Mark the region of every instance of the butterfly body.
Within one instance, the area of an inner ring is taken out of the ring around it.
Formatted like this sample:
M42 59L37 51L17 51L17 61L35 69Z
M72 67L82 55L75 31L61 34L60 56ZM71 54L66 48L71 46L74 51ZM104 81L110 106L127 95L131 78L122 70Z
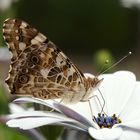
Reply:
M29 96L33 96L38 98L47 99L52 99L61 98L65 102L74 103L72 102L77 102L88 99L93 90L98 86L101 81L97 77L91 78L86 78L84 75L71 61L58 47L45 36L25 22L21 20L15 19L8 19L4 22L3 29L3 35L5 40L8 45L9 50L12 54L11 63L8 77L6 81L12 94Z

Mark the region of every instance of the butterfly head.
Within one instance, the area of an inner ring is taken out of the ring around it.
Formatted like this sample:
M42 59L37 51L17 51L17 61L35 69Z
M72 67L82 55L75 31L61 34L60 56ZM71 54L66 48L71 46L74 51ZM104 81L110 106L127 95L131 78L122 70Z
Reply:
M94 77L93 79L92 77L90 84L91 84L91 88L92 87L95 89L97 89L100 85L103 80L103 78L101 79L97 78L99 77Z
M94 90L98 89L98 88L103 80L103 79L104 78L100 79L96 76L94 76L90 74L85 74L86 79L87 83L86 81L87 85L87 90L90 89Z

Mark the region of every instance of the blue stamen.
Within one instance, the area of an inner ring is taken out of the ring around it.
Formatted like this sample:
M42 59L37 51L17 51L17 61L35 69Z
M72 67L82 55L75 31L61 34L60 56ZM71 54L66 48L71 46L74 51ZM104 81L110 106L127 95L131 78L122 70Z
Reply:
M121 120L119 118L118 119L114 113L113 116L108 116L104 114L99 113L98 116L99 117L95 117L94 115L94 119L95 121L99 126L101 128L112 128L112 126L116 124L121 123Z

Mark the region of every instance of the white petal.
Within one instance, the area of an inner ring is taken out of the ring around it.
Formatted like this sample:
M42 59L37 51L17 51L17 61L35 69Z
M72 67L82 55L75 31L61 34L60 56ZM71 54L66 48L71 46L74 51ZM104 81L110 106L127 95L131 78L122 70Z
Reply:
M12 119L6 122L6 123L9 127L13 127L17 128L16 127L21 129L25 129L24 130L36 128L44 125L54 125L52 124L66 126L76 129L78 129L83 131L87 131L87 127L74 120L68 118L62 117L64 118L57 117L59 118L55 117L52 117L48 116L44 117L40 116L42 117L34 117L36 116L30 117L29 116L26 118L27 117L23 118L18 118Z
M53 103L58 101L52 100L44 100L32 97L21 97L23 98L19 98L13 101L16 103L30 103L31 102L36 103L47 106L56 110L59 111L56 107L54 107Z
M6 124L10 127L17 127L21 129L28 130L26 129L31 129L45 125L57 123L61 121L62 121L62 120L54 118L44 117L32 118L33 117L29 118L15 119L9 120Z
M122 112L121 111L120 117L124 123L125 123L136 120L140 119L140 82L136 82L135 87L133 91L133 93L126 106ZM140 126L139 127L140 129Z
M16 118L27 117L25 118L30 117L48 117L61 118L59 119L66 118L66 119L68 118L63 115L59 113L54 112L50 112L36 111L22 111L24 112L19 112L9 115L10 118Z
M113 115L114 113L118 115L119 115L121 111L122 111L131 95L133 90L135 86L136 79L134 74L130 72L126 71L120 71L115 73L111 75L103 75L99 77L103 77L104 79L102 83L100 88L101 92L104 97L107 110L104 111L107 111L108 115Z
M89 126L87 127L92 126L93 126L98 129L99 127L98 126L92 119L84 117L86 116L86 115L78 113L77 111L72 110L72 109L61 104L57 104L59 103L55 104L57 103L53 104L64 114L70 118L71 118L83 124L84 125Z
M84 125L80 123L75 120L69 118L59 113L51 112L45 112L47 113L40 111L25 111L23 112L15 113L11 115L9 115L10 120L6 122L9 127L18 127L22 129L30 129L38 127L43 125L54 124L54 123L56 124L68 126L70 127L84 131L88 130L87 129L87 126Z
M92 116L89 104L88 102L78 102L80 103L65 105L68 107L80 114L82 115L89 120L92 120Z
M75 106L71 105L67 105L67 106L74 106L71 108L73 109L73 107L76 108L74 110L81 115L88 119L88 120L91 124L91 126L96 126L97 129L98 127L98 125L97 124L93 122L91 112L89 110L89 104L87 102L84 102L76 104L76 106L74 105ZM14 101L14 102L19 103L25 103L32 102L41 104L47 106L51 107L56 110L60 112L62 111L58 108L56 107L58 106L54 106L54 103L58 104L60 103L53 100L49 100L45 101L40 99L27 97L22 97L24 98L19 98L15 100ZM8 117L12 118L25 116L29 115L27 116L46 116L46 114L41 111L40 112L42 113L37 113L37 114L34 112L29 111L27 114L27 110L24 115L24 113L21 114L23 115L19 114L13 114ZM82 108L78 108L81 106L82 104ZM85 108L83 111L83 107ZM82 114L83 113L85 114Z
M93 136L94 139L101 140L113 140L117 139L121 136L122 132L123 132L121 128L107 129L109 128L98 129L98 130L92 127L91 126L88 130L88 131L92 138Z
M133 129L127 129L123 128L123 132L119 140L140 140L140 131Z
M140 131L140 118L137 120L135 120L123 123L123 122L119 124L113 126L116 127L124 127L138 130Z
M54 107L54 103L59 103L59 101L51 100L44 100L36 98L24 97L20 98L16 98L18 99L14 100L15 103L31 103L29 102L37 103L43 105L48 106L60 112L61 112L58 108L57 109L55 105ZM61 103L61 104L70 108L74 110L80 114L84 115L86 118L91 118L92 120L92 116L90 111L89 104L88 102L78 102L80 103L72 104L65 104Z
M23 108L16 104L12 103L9 104L10 112L13 113L21 112L25 111Z

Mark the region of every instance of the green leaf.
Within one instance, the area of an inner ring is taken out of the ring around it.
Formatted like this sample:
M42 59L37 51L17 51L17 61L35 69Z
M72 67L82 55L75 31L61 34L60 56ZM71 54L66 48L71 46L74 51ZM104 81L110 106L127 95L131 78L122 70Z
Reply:
M26 136L19 132L14 129L9 128L1 124L0 127L0 140L32 140L28 138Z
M1 84L0 87L0 114L4 114L8 113L9 109L8 108L8 103L5 91L3 87L2 86Z

